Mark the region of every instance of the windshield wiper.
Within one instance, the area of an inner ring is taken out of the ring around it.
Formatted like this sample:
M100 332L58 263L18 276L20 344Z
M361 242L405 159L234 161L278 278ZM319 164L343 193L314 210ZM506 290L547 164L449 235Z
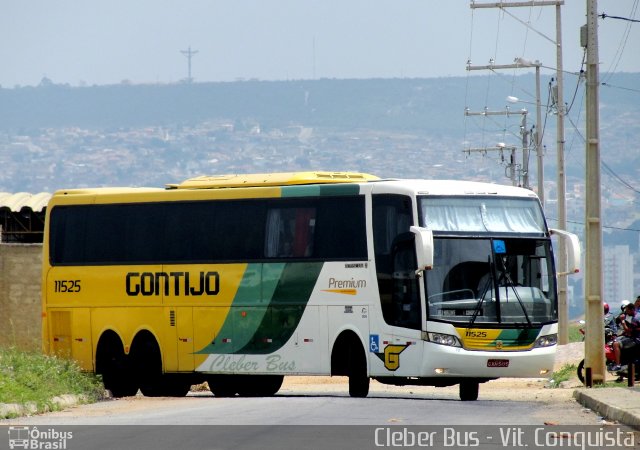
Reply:
M501 275L500 280L504 279L505 283L505 295L509 295L508 294L509 287L512 290L521 308L528 325L530 327L533 325L527 313L526 309L518 292L516 285L512 280L509 272L506 267L503 261L503 271Z
M490 254L488 257L488 262L489 270L488 274L489 276L484 284L480 297L476 304L473 314L469 322L469 325L473 325L482 308L483 302L486 295L489 290L489 288L493 283L495 286L495 265L492 261Z

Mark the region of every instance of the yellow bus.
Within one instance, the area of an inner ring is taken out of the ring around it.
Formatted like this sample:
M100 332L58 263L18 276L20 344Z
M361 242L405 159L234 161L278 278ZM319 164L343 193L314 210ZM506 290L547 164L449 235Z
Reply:
M105 385L115 397L134 395L138 390L149 396L184 396L193 384L207 381L214 396L264 396L277 394L286 375L348 375L350 396L367 397L371 378L387 384L448 386L459 384L461 400L477 400L479 383L500 377L539 377L552 371L556 346L558 306L552 240L538 199L532 191L514 187L462 181L385 180L366 174L339 172L303 172L199 177L164 188L107 188L60 190L52 196L46 212L42 275L43 343L46 352L76 359L84 370L101 374ZM578 271L580 249L575 236L562 232L568 243L570 271Z

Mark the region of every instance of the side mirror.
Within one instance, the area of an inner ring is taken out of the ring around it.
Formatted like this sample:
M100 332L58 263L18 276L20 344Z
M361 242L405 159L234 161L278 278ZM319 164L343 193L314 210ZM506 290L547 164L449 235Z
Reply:
M563 239L565 243L567 255L567 271L559 274L572 274L580 272L581 256L581 251L578 237L574 234L563 230L555 229L550 229L551 235L558 235L560 239Z
M415 235L415 239L417 263L416 275L420 275L424 270L429 270L433 267L434 253L433 234L432 230L415 226L411 226L409 231Z

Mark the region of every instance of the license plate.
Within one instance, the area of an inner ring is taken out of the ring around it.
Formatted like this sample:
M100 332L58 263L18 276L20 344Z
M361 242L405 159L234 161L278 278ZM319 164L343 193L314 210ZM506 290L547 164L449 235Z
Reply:
M487 367L508 367L509 365L509 360L507 359L489 359L487 363Z

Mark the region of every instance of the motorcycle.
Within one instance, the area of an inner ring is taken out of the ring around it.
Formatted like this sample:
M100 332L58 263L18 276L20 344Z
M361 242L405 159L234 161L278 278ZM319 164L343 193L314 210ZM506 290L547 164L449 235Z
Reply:
M615 332L609 328L605 328L605 340L604 351L607 371L618 376L618 380L620 381L629 374L626 369L621 371L613 372L609 369L615 365L615 354L613 344L617 336ZM627 365L638 363L640 360L640 355L637 347L632 351L622 352L622 365ZM577 375L581 383L585 383L585 372L584 367L585 361L583 358L578 365L577 370ZM640 380L640 371L636 371L635 380ZM585 333L584 328L580 328L580 331L584 337ZM579 322L584 325L584 320Z

